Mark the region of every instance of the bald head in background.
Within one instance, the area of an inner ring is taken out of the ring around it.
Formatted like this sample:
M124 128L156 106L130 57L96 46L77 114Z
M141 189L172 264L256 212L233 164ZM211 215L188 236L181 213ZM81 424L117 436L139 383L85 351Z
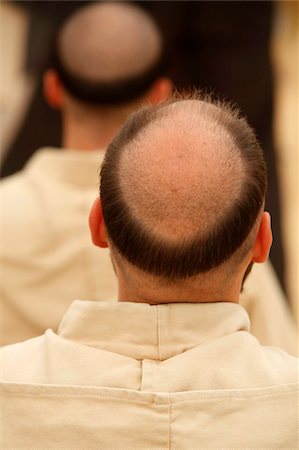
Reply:
M166 104L150 107L133 114L109 146L101 171L101 201L108 242L121 273L125 273L126 280L143 279L149 277L151 283L169 288L174 287L179 300L188 299L187 291L190 286L197 301L204 300L200 291L201 287L207 300L210 292L219 300L238 300L244 276L251 263L266 261L270 249L272 238L268 213L263 212L266 189L266 168L261 150L253 131L237 111L227 105L213 102L207 97L199 98L195 96L190 99L176 99ZM215 280L222 281L220 286L213 285ZM182 287L182 296L178 293Z
M160 32L151 16L132 3L118 2L98 2L81 7L65 22L56 36L53 55L53 68L46 73L44 78L45 94L49 104L61 110L63 121L63 148L93 149L107 146L118 128L123 124L129 113L137 109L144 103L154 103L167 99L172 92L172 83L164 75L166 61L164 47Z
M110 106L133 102L141 96L144 96L163 71L165 60L164 48L161 35L153 19L139 7L129 3L101 2L86 6L80 9L66 21L56 39L54 49L54 67L65 88L71 96L86 104Z
M156 64L161 56L162 42L160 34L155 23L150 16L137 7L126 3L109 2L111 3L96 3L79 10L64 26L58 38L58 50L60 58L66 69L85 80L97 82L107 82L116 81L140 75Z

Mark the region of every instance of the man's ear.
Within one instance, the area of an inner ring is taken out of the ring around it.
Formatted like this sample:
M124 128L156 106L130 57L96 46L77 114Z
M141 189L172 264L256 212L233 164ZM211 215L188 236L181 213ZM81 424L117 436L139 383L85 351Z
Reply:
M93 244L99 247L103 248L107 248L108 246L107 238L106 233L102 210L100 195L94 202L90 212L89 219L89 225Z
M165 77L161 77L154 82L149 91L147 97L148 101L153 104L159 103L164 101L168 99L171 95L173 91L173 84L171 80L169 78Z
M258 233L256 239L255 244L253 248L252 258L252 262L261 263L265 262L268 259L273 239L271 227L271 218L269 212L263 212Z
M50 106L56 109L60 109L62 105L63 93L62 85L58 75L55 70L47 70L43 77L43 89L45 98Z

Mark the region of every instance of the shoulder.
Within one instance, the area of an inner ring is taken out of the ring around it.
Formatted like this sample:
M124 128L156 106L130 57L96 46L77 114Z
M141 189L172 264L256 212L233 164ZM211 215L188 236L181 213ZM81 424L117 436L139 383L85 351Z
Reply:
M267 373L273 384L281 384L296 383L298 382L299 368L299 359L296 357L289 354L283 350L277 347L271 346L260 346L260 357L261 363L263 360L263 366L265 373Z
M46 163L45 158L48 154L59 154L58 150L41 148L34 152L34 153L23 168L18 172L2 179L0 183L0 192L1 200L6 204L11 204L11 199L13 198L17 200L20 207L19 199L25 200L28 199L28 194L36 193L36 185L40 183L45 176Z
M46 363L45 358L45 352L47 344L47 332L45 334L35 338L33 338L23 342L5 346L0 349L0 372L1 382L34 382L34 373L40 372L40 368Z
M1 233L3 246L10 242L10 234L15 234L16 237L19 226L19 222L22 217L28 217L28 201L31 202L31 196L29 194L25 175L23 171L3 179L0 183L0 193L1 215Z
M40 227L42 211L40 196L41 192L39 180L43 177L42 173L37 177L31 173L27 166L21 171L13 175L3 179L0 183L1 224L1 234L3 246L2 252L5 252L7 248L11 249L18 246L15 245L17 240L18 245L29 245L28 236L32 236ZM34 161L29 160L28 165L34 164Z
M34 195L31 195L36 193L36 188L32 182L31 183L31 178L26 167L20 171L13 175L7 177L1 180L0 185L0 196L2 215L5 219L14 218L14 212L18 212L18 216L23 212L25 208L28 210L28 206L34 202Z
M16 174L9 176L1 180L0 185L0 192L1 200L5 201L7 197L8 196L12 196L16 193L18 193L20 188L23 186L24 182L24 172L22 169L21 171L16 173Z

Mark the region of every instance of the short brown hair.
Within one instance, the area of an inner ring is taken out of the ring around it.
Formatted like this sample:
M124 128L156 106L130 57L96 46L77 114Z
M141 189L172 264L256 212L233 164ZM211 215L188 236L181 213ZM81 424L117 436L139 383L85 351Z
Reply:
M134 140L145 132L149 126L159 122L171 114L171 106L178 102L185 101L187 97L175 98L165 104L147 107L131 115L125 124L109 146L101 170L101 196L104 219L108 236L114 249L126 260L143 271L170 280L181 280L217 267L239 252L239 258L247 254L253 242L250 238L260 212L264 203L267 182L266 167L261 148L252 129L244 118L240 116L238 110L225 103L212 101L209 96L199 97L197 93L192 97L188 96L187 100L198 100L206 105L204 112L206 119L222 129L231 139L242 161L245 174L241 192L238 198L231 201L230 207L221 221L213 223L208 232L203 235L199 233L187 237L178 243L166 241L144 226L138 217L133 216L120 185L120 180L124 175L119 171L121 157L123 152L130 151ZM215 106L209 111L209 105Z

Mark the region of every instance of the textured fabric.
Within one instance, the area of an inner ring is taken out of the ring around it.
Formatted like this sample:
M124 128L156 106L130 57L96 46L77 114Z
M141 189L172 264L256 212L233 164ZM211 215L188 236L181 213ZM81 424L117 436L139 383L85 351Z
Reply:
M48 328L56 329L64 313L74 299L112 300L117 298L117 286L108 249L99 250L92 245L88 225L88 217L92 204L98 193L99 171L104 152L63 151L51 149L42 149L36 153L22 172L0 182L0 200L1 208L0 233L1 281L0 285L1 303L1 344L20 341L41 334Z
M57 149L40 149L21 172L0 182L1 221L0 226L0 251L1 275L0 294L1 298L0 345L24 340L42 334L48 327L56 331L63 314L75 298L98 300L117 300L117 284L107 249L96 249L91 243L88 226L88 217L92 202L98 194L99 170L104 152L61 151ZM293 354L297 353L295 326L284 297L270 264L255 266L245 285L241 301L249 312L252 323L252 330L263 345L276 345Z
M174 304L154 306L145 304L107 302L87 302L77 301L72 304L62 321L57 335L50 329L42 336L0 349L1 379L1 404L2 448L134 449L257 448L296 449L298 445L298 359L275 347L262 347L249 332L250 324L246 311L239 305L231 303Z

